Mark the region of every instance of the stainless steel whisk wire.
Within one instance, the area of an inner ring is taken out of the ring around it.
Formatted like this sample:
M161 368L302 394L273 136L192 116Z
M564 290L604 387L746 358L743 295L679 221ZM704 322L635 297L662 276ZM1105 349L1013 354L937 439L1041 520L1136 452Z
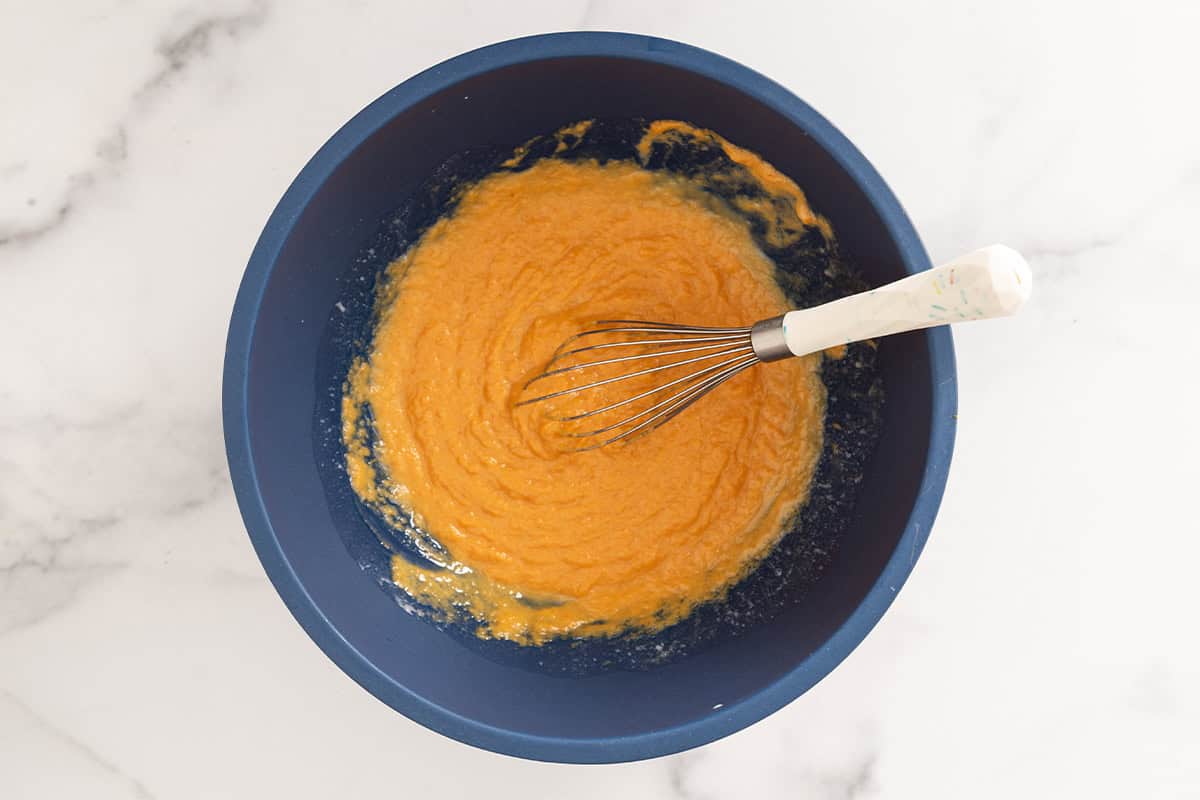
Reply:
M669 421L715 388L762 360L753 347L753 327L727 328L675 324L642 320L599 320L596 327L574 335L561 345L543 371L525 384L525 391L540 381L559 375L616 364L630 364L651 359L687 357L525 399L516 404L522 406L580 393L615 383L717 359L716 363L704 365L682 376L631 396L587 411L555 418L559 422L568 423L604 414L673 389L667 397L655 401L648 407L597 428L565 433L572 438L590 438L618 431L615 435L576 450L595 449L651 430ZM622 348L660 348L684 345L675 349L653 349L649 352L603 358L559 367L554 366L572 357ZM593 337L610 334L635 335L640 337L567 349L574 343Z

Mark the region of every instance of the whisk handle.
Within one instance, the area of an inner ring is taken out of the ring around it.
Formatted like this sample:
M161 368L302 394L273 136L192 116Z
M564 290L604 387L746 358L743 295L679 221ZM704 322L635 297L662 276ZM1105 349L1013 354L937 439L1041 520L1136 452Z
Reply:
M992 245L961 256L945 264L869 291L816 307L789 312L782 317L784 342L793 355L803 355L847 343L946 324L1008 316L1017 312L1029 297L1033 281L1028 263L1014 250L1002 245Z

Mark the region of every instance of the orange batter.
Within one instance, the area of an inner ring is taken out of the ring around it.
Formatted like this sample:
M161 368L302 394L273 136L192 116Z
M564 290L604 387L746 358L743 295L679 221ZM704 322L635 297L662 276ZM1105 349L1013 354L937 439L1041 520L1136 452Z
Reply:
M478 622L480 634L531 644L559 636L590 636L663 628L728 588L766 554L805 495L820 452L824 397L817 356L762 365L740 375L649 436L588 452L565 452L538 405L513 408L525 381L540 370L561 341L601 318L645 318L711 325L743 325L787 310L770 262L753 243L745 220L691 183L629 162L571 162L550 158L522 172L497 172L466 191L453 215L436 222L410 251L388 268L380 299L382 311L369 356L352 365L342 406L349 478L360 498L387 513L387 499L410 511L423 532L408 531L435 567L394 556L393 579L406 593L450 618L466 614ZM825 221L813 214L796 186L756 156L713 137L771 181L770 190L786 199L781 238ZM368 404L373 416L375 461L371 460L362 412ZM681 123L657 123L648 136L679 134Z

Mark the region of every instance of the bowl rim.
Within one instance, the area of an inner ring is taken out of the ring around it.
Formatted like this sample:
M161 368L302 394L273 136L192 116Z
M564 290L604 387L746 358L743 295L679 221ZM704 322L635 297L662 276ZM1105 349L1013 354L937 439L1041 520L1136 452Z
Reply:
M770 685L721 710L677 726L631 736L596 738L568 738L525 734L481 723L424 699L379 670L346 640L316 605L285 557L265 509L254 467L247 413L249 362L259 306L273 266L296 221L323 183L349 154L398 113L455 83L501 67L561 57L612 57L646 61L684 69L728 85L772 108L815 139L862 189L892 237L908 274L929 268L931 263L916 231L891 189L856 147L827 120L783 86L730 59L690 45L647 35L611 32L567 32L535 35L496 43L455 56L412 77L382 95L347 122L315 154L290 185L269 218L253 250L235 300L227 340L222 387L223 427L229 468L239 509L256 553L280 597L309 636L338 667L378 699L427 728L476 747L529 759L574 763L614 763L663 756L703 745L749 726L790 703L826 676L860 644L892 603L925 545L946 485L956 431L957 387L953 342L948 326L925 331L932 372L932 422L926 464L914 506L897 546L864 599L826 643Z

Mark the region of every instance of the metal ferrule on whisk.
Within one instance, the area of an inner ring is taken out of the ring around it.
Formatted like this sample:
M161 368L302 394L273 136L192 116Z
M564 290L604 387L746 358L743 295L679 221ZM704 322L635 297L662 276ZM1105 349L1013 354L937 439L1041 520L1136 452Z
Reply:
M785 359L793 355L787 345L784 334L784 315L756 322L752 327L750 337L752 349L762 363Z

